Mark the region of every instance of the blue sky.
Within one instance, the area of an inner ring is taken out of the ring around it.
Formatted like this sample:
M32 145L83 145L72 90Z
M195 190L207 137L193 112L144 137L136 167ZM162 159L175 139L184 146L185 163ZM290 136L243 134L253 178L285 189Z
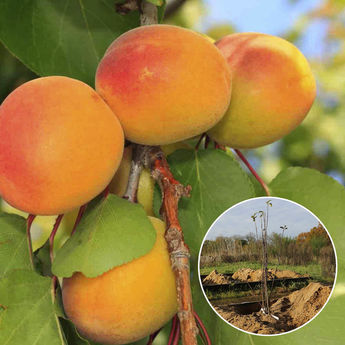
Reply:
M287 0L204 0L207 8L207 12L200 24L200 30L205 31L216 23L230 23L235 26L236 30L239 32L251 31L283 36L288 30L292 28L302 15L319 6L324 0L299 0L295 1ZM327 27L327 23L323 21L314 21L306 30L304 35L301 40L297 44L304 54L309 57L313 56L318 57L323 53L325 48L322 42L325 36Z
M264 197L266 198L261 198L251 199L232 208L225 212L212 226L206 238L210 240L222 236L235 236L233 235L244 236L250 233L255 233L255 228L251 216L256 212L260 210L266 211L266 201L271 199L272 207L269 207L269 219L268 234L275 232L281 233L280 226L287 225L288 230L284 232L284 236L295 237L300 233L309 231L313 227L318 225L319 221L314 215L301 206L285 199ZM259 228L259 223L257 222Z

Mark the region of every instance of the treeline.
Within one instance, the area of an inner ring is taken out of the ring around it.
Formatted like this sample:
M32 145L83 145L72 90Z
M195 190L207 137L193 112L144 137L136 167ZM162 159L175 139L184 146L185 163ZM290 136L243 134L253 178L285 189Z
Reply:
M277 233L273 233L268 236L267 250L268 252L268 260L271 265L307 265L313 263L321 264L322 274L326 276L334 275L335 269L335 257L332 245L329 237L326 231L320 223L308 232L302 233L294 238ZM201 267L212 266L221 263L241 262L245 261L256 262L261 262L262 256L262 242L260 234L255 234L251 233L243 237L219 237L214 240L205 240L202 250L200 263Z

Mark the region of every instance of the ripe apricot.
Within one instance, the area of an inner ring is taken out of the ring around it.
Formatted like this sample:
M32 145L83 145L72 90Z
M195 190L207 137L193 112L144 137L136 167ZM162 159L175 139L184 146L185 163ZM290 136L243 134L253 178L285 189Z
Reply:
M49 215L65 213L87 202L101 192L111 180L121 160L124 143L123 131L119 122L111 110L97 93L89 86L79 81L67 77L53 76L32 80L20 86L7 97L0 108L0 194L10 204L16 208L29 213L44 215Z
M217 48L207 39L201 35L190 30L170 25L150 25L134 29L120 36L109 47L99 65L96 74L96 89L107 102L119 119L124 129L126 138L133 142L150 145L160 145L172 143L192 137L201 133L212 127L221 119L228 107L230 101L231 87L231 78L229 68L224 58Z
M299 125L307 114L313 103L316 93L316 84L309 65L302 53L293 45L282 38L258 33L240 33L227 36L215 43L226 58L231 70L233 78L233 87L230 107L221 121L209 131L209 135L219 143L235 148L254 148L274 142L289 133Z
M152 333L157 330L170 320L177 311L177 301L174 275L171 268L170 261L164 236L165 226L163 222L156 218L149 217L156 230L157 235L155 244L149 253L126 264L118 266L96 278L88 278L80 273L75 273L72 277L63 279L62 293L64 308L67 315L84 337L103 344L124 344L138 340Z

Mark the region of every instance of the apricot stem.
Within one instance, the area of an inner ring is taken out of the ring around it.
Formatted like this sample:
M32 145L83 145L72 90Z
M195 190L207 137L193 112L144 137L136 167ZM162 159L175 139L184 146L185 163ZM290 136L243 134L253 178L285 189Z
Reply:
M263 188L264 189L267 196L270 196L270 194L268 186L266 184L262 179L251 165L249 162L242 153L242 152L237 149L234 149L234 150L238 156L247 167L253 175Z
M31 236L31 227L34 220L36 216L32 214L28 214L30 215L27 218L27 223L26 234L28 246L29 256L30 262L33 269L35 269L35 267L33 257L32 241Z
M182 344L187 345L192 345L197 344L196 336L198 332L193 312L192 298L190 284L190 266L189 262L190 254L188 246L185 244L182 230L178 218L178 203L181 196L190 196L191 186L184 187L180 182L175 179L170 170L168 163L162 150L158 147L147 147L147 157L144 161L145 166L151 170L152 177L156 180L160 187L162 194L162 205L160 211L166 223L166 227L165 238L167 242L172 268L175 275L178 304L178 317L180 322L182 339Z
M197 152L203 139L205 138L206 134L207 133L202 133L200 136L198 141L195 147L195 149Z
M75 221L73 228L71 232L71 236L73 235L83 215L86 209L87 205L87 204L83 205L79 208L78 214Z
M58 229L64 215L62 214L60 214L56 219L53 229L49 237L49 252L50 256L51 264L53 264L54 256L54 240ZM52 275L52 278L51 289L53 303L55 301L56 293L57 277L54 275Z
M50 252L50 257L51 263L53 263L54 257L54 241L56 234L61 222L64 215L62 214L61 214L57 216L53 229L49 237L49 243L50 249L49 254Z
M133 147L131 164L127 187L125 192L123 198L128 200L133 203L137 203L137 193L139 182L140 176L143 166L143 157L145 149L145 146L134 144L133 143Z

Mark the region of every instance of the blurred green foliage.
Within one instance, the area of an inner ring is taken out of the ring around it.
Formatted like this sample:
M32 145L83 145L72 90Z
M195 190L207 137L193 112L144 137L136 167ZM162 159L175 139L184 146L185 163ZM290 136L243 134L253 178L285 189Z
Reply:
M345 179L345 59L345 0L324 0L312 12L304 14L283 37L294 43L300 42L308 28L314 23L321 20L327 24L327 30L326 37L322 43L326 48L322 55L309 60L318 83L318 94L317 99L309 115L300 127L278 142L259 149L244 152L248 158L263 177L269 182L281 169L291 166L311 167L328 174L344 183ZM35 77L35 74L31 72L0 45L0 103L9 92L22 83ZM201 20L207 13L207 8L203 0L186 0L180 8L165 19L165 23L170 23L194 29L198 28ZM216 39L237 30L231 22L225 23L216 23L204 33ZM292 0L297 2L302 0Z

